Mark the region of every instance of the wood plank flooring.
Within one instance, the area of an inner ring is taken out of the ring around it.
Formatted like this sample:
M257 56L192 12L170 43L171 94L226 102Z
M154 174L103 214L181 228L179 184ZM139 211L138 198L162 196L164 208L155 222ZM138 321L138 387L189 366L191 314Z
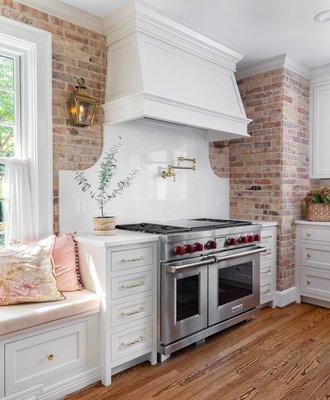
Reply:
M330 310L328 309L306 304L294 304L282 309L264 308L252 321L235 326L207 339L205 344L184 349L174 354L164 363L153 367L145 363L114 376L112 387L105 388L99 383L67 397L67 400L177 400L324 400L330 400Z

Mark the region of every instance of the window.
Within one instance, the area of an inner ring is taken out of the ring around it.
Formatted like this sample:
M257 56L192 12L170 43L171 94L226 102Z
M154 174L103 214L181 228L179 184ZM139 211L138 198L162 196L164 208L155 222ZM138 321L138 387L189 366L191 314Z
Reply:
M0 158L14 157L15 153L15 137L17 136L19 128L19 115L20 111L19 102L19 94L20 90L18 57L7 53L1 52L0 55ZM5 241L4 230L4 210L5 206L4 189L4 179L5 165L1 163L0 166L0 246L3 246Z
M4 239L3 229L5 224L11 233L13 228L16 232L25 230L28 236L32 232L34 237L42 237L52 233L53 202L52 189L52 101L51 78L52 73L51 40L51 34L45 31L0 16L0 246ZM5 170L11 175L8 181L8 199L4 198L3 179ZM15 183L19 168L24 164L25 176L20 172L19 186ZM8 222L4 221L4 205L8 205ZM15 238L10 233L7 238ZM29 197L25 196L28 188ZM16 193L11 197L10 193ZM27 183L29 187L23 186Z

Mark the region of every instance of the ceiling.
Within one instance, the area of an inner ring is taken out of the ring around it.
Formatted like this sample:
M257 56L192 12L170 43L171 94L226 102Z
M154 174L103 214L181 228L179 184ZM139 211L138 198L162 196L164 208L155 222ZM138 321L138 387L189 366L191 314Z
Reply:
M160 13L222 43L244 52L246 56L239 66L247 67L257 62L285 53L297 61L309 67L316 67L330 62L330 23L318 24L314 22L314 16L320 12L330 9L330 0L145 0L157 8ZM127 2L127 0L60 0L101 18Z

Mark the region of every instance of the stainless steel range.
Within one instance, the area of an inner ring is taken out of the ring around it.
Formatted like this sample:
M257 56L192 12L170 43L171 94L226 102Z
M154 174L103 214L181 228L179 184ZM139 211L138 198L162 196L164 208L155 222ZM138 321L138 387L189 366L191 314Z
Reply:
M223 220L200 218L201 219L168 221L165 225L148 223L125 225L121 225L117 228L160 234L159 307L159 352L164 355L168 355L177 350L192 343L197 342L238 322L252 318L256 311L259 304L260 290L260 253L267 250L260 245L260 234L261 226L247 221Z

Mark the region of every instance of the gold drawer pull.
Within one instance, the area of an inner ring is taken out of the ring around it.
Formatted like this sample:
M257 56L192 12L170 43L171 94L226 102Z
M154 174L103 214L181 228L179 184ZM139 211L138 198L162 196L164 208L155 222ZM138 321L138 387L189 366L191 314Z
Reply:
M268 256L272 254L272 252L270 251L265 252L267 253L261 253L261 256Z
M311 236L311 234L310 233L306 233L306 237L310 238Z
M133 283L125 285L121 285L121 288L124 289L128 289L137 287L144 286L145 282L144 281L140 281L140 282Z
M306 256L307 258L311 258L311 255L307 253Z
M140 336L140 337L136 339L129 342L123 342L121 343L121 347L130 347L134 345L144 341L144 337L142 336Z
M266 274L271 272L273 270L271 269L273 268L269 267L266 269L261 271L261 274Z
M134 262L141 261L145 259L145 256L139 256L141 257L137 257L128 259L122 259L121 262L124 263L129 263Z
M262 239L270 239L274 236L271 235L267 235L269 236L263 236Z
M306 285L310 285L311 283L311 282L307 280L306 283Z
M53 361L54 359L54 355L53 354L49 354L47 357L48 361Z
M136 310L130 311L131 312L126 312L124 311L120 313L120 316L124 316L125 317L141 313L145 311L143 307L141 307Z
M267 289L262 291L261 292L262 295L266 294L271 293L271 289Z

